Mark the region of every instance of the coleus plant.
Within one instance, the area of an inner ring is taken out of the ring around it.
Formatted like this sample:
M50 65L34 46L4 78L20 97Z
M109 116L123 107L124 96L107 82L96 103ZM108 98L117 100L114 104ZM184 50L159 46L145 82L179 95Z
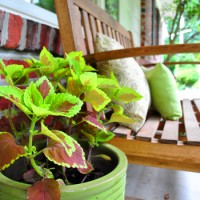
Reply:
M138 100L142 97L132 89L121 87L112 72L109 78L97 74L96 70L86 64L81 52L73 52L66 54L65 58L54 57L45 47L40 54L39 60L33 58L27 61L31 67L25 69L23 65L16 65L14 64L6 66L1 60L0 67L0 72L5 78L8 85L0 86L0 94L1 100L7 99L13 104L8 104L8 109L4 109L4 117L7 117L10 125L9 132L6 130L0 131L0 169L2 172L20 158L25 158L28 167L23 176L24 182L33 183L27 190L27 196L28 200L36 199L41 200L48 194L52 200L56 200L60 199L60 195L59 184L70 184L66 175L70 171L66 169L76 168L80 173L88 175L93 169L89 153L86 160L85 152L79 143L80 139L88 142L91 151L93 147L110 140L115 135L105 129L103 124L113 122L134 123L134 121L123 114L123 108L116 102L122 102L126 103ZM62 167L62 181L54 174L51 163L53 163L53 169L55 165ZM108 109L114 110L111 116L107 121L103 116L104 111ZM37 74L37 79L34 81L29 78L31 73ZM18 118L22 112L27 118L25 123L23 118ZM108 159L106 155L100 154L103 158ZM83 106L87 104L87 109ZM16 128L16 121L18 125Z

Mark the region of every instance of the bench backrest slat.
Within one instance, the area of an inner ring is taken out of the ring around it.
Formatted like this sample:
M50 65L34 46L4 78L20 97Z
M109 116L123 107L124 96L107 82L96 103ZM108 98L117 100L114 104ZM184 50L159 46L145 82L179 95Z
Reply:
M132 35L130 31L128 31L115 20L107 13L89 0L55 0L56 11L57 9L58 11L57 13L61 35L63 51L67 53L71 51L82 51L84 56L85 55L94 53L94 45L96 37L97 32L99 32L109 36L110 37L115 39L122 44L125 48L134 47L133 39Z

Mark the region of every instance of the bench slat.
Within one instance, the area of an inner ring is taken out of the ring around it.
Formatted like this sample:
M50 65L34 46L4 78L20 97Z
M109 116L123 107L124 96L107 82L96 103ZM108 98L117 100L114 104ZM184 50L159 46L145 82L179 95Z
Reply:
M117 128L113 130L113 133L117 134L115 135L121 137L126 137L126 139L133 139L133 136L130 134L132 134L132 130L129 128L122 126L118 126Z
M177 143L178 139L178 135L179 121L176 121L166 120L163 131L161 138L161 142L166 143Z
M144 125L137 134L136 137L138 139L146 140L151 141L149 140L153 139L154 135L155 135L159 125L160 121L160 117L158 116L152 116L148 118Z
M108 35L108 32L107 27L105 23L103 23L103 33L106 35Z
M195 104L197 108L199 113L200 113L200 99L194 99L194 104Z
M89 52L92 53L94 53L94 49L92 35L89 22L88 14L83 10L82 12L83 18L83 22L85 33L87 43Z
M80 39L76 41L77 50L80 51L84 52L83 53L84 56L86 53L86 49L85 42L83 36L83 31L81 27L82 27L81 24L81 16L79 8L76 6L74 6L74 11L73 15L76 17L77 21L75 24L72 25L77 28L74 28L77 30L75 34L76 34L76 37L80 38Z
M200 130L199 125L197 120L190 100L183 100L183 108L184 120L186 133L187 139L187 143L190 144L200 144Z

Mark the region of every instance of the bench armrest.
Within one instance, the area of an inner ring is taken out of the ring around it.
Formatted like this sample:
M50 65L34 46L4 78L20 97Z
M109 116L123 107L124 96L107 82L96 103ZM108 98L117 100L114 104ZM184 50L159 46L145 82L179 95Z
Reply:
M184 53L199 53L200 51L200 43L196 43L192 44L180 44L166 45L152 46L148 46L140 47L130 48L115 50L110 51L102 52L91 54L84 56L86 61L90 63L93 63L101 61L116 59L124 58L129 57L145 56L160 55L165 54Z

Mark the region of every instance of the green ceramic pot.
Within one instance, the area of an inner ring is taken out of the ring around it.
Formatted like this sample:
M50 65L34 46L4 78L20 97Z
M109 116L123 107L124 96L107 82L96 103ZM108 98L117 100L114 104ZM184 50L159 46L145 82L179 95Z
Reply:
M106 175L98 179L88 182L74 185L66 186L61 186L61 200L81 200L79 199L86 200L103 200L107 199L112 200L124 200L125 191L126 177L127 163L128 165L127 159L125 155L122 151L115 147L109 144L101 145L100 152L105 153L109 155L117 166L110 172ZM30 185L14 181L8 178L0 173L0 200L26 200L27 198L26 190ZM105 167L103 163L98 162L99 166Z

